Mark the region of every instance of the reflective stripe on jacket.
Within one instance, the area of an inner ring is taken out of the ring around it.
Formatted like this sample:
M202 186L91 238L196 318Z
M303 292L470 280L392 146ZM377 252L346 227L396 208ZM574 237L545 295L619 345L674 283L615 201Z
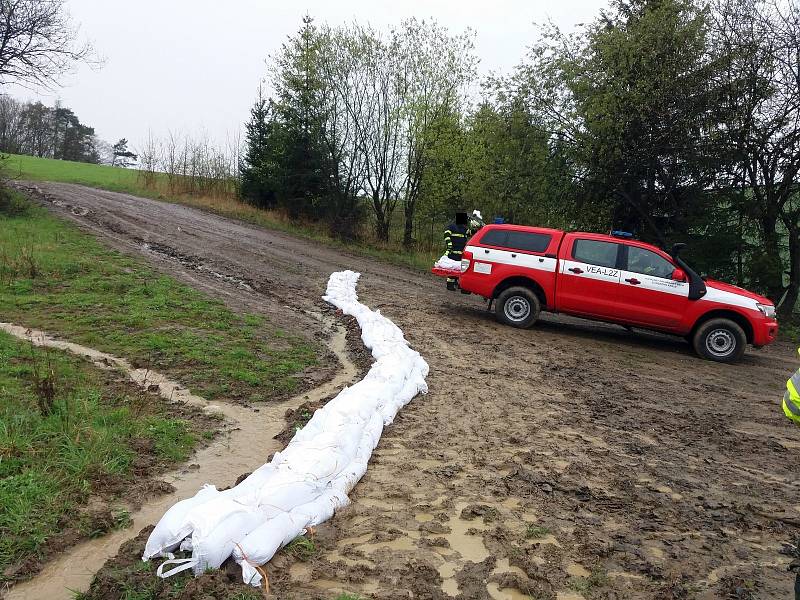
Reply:
M451 223L444 232L444 240L448 257L454 260L461 260L467 240L467 228L463 225L459 225L455 223Z
M783 411L788 418L798 424L800 424L800 395L797 390L800 390L800 369L786 383L787 390L784 395L782 405Z

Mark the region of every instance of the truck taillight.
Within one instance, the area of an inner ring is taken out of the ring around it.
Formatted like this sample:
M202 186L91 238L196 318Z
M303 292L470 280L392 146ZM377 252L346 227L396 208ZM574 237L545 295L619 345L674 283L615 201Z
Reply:
M470 260L466 258L462 258L461 263L461 271L462 273L466 272L469 268L470 264Z

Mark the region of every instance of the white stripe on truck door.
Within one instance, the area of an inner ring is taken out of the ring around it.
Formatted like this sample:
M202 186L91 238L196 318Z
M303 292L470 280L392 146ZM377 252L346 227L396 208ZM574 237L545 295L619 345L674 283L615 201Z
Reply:
M686 282L681 282L669 279L628 271L622 271L622 283L627 287L634 287L651 291L665 293L679 296L688 297L689 289L689 284ZM640 282L635 285L627 281L627 279L634 279Z
M555 272L556 269L557 259L533 254L529 254L519 251L503 250L474 246L467 246L466 250L472 253L474 262L482 262L506 264L550 272Z

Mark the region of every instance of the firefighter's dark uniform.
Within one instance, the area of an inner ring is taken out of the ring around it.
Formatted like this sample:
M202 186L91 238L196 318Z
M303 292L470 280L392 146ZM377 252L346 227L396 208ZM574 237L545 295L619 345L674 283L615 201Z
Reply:
M444 238L447 256L452 260L461 261L467 240L467 224L460 224L453 221L446 229L444 233ZM457 278L447 277L447 284L448 289L455 289Z

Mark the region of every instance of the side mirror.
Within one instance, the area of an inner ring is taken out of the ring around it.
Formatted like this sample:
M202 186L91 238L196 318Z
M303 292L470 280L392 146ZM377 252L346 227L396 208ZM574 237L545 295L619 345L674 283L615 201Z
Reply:
M683 270L679 268L675 268L672 274L671 279L674 281L682 282L686 282L686 275Z

